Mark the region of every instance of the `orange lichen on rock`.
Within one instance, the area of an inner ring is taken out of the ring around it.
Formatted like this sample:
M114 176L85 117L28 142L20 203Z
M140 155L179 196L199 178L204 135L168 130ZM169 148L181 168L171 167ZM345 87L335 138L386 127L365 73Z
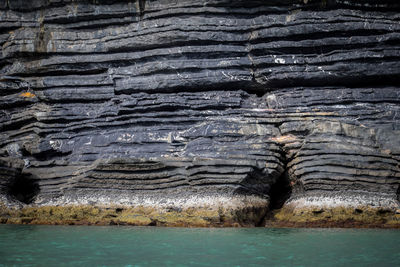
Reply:
M36 97L36 95L32 93L28 92L23 92L25 93L21 93L19 96L28 98L32 98Z

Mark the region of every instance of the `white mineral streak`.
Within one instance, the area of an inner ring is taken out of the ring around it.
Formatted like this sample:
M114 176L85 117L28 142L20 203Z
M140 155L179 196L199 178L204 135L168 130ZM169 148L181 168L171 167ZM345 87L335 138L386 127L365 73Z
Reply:
M343 193L340 195L319 195L315 194L315 195L301 197L290 199L285 205L290 206L297 208L324 207L328 208L341 207L353 207L366 206L375 207L396 208L400 208L400 203L393 195L379 194L368 193L358 194L354 192L350 194Z
M265 198L254 196L239 196L209 195L207 196L193 195L186 197L180 197L178 196L165 198L158 196L151 195L145 196L141 195L137 196L127 193L123 193L116 195L113 194L107 195L103 193L98 194L91 192L84 195L80 194L77 196L73 194L66 194L58 198L54 198L50 200L46 200L44 204L40 204L41 199L37 199L38 206L88 205L93 205L94 202L96 206L121 206L161 208L161 209L165 208L176 207L184 209L191 208L198 208L217 209L222 207L225 208L230 209L250 207L267 207L269 204L269 200Z

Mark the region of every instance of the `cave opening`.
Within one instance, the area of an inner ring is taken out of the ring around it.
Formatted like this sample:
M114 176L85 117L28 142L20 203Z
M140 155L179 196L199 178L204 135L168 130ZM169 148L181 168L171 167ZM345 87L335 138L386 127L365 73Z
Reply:
M39 187L36 181L29 175L25 174L20 174L22 175L17 176L9 186L8 191L9 195L13 197L23 203L28 204L32 203L35 197L39 192Z
M271 187L269 193L270 201L270 205L269 209L270 211L282 208L284 204L290 197L292 193L292 188L290 184L290 180L287 171L284 171L280 177L277 180Z

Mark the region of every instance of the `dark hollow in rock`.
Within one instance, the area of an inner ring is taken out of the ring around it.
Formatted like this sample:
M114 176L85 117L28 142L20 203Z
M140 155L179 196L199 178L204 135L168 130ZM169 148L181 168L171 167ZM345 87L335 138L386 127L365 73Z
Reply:
M363 213L363 210L361 209L356 208L355 211L355 213L359 214Z
M30 176L30 175L21 174L17 176L16 176L14 180L9 184L8 190L8 194L16 199L21 202L26 204L30 204L34 199L36 195L40 192L40 189L38 185L36 180L33 180Z
M271 187L269 192L270 202L270 210L279 209L281 208L290 197L292 193L292 189L289 178L287 171L286 173L285 171Z

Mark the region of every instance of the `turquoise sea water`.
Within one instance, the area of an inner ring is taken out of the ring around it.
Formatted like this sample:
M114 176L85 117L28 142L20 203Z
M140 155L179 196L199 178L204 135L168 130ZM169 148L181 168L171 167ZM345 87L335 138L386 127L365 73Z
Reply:
M322 229L299 229L237 228L214 229L182 228L171 228L111 226L104 227L90 226L42 226L20 225L0 225L0 266L379 266L400 266L400 230Z

